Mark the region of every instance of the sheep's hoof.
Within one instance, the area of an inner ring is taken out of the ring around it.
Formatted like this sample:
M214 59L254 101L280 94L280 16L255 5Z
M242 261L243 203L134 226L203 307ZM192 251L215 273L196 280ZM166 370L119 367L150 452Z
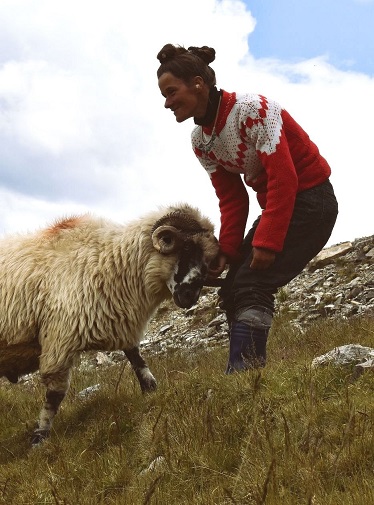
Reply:
M157 388L157 383L155 379L154 378L150 378L144 379L144 377L141 383L140 382L141 390L143 393L147 393L155 391Z
M35 430L34 431L31 439L31 443L34 447L39 445L40 444L47 439L50 433L48 430L44 429L37 429Z

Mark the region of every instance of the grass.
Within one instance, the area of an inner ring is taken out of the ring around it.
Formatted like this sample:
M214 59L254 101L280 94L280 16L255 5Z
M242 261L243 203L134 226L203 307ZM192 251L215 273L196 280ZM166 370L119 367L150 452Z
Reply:
M374 502L374 429L373 374L369 371L353 380L351 368L310 368L311 360L336 346L351 343L373 346L374 320L357 318L347 321L321 321L301 331L284 315L275 319L268 349L268 364L264 370L224 376L228 348L204 349L192 352L171 352L162 356L149 356L148 362L160 386L155 393L142 395L130 369L121 365L74 373L71 389L56 418L51 438L39 447L30 450L29 438L45 392L39 385L1 385L0 391L0 505L66 505L123 504L261 505L365 505ZM77 392L98 382L102 388L86 399L77 398Z

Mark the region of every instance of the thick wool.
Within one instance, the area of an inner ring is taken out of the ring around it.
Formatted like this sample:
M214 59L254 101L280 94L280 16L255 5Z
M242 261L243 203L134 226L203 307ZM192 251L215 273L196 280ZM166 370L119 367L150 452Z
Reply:
M136 374L142 391L150 391L156 388L156 381L139 352L139 345L148 322L161 302L172 296L183 308L191 305L198 297L210 264L218 252L218 242L213 233L213 224L196 209L185 204L162 209L124 226L88 215L72 217L57 222L50 227L28 235L8 237L0 241L0 376L4 375L12 382L17 382L18 376L39 369L42 382L46 387L46 398L40 413L38 427L33 433L32 444L38 444L49 435L54 417L69 387L71 370L75 360L81 351L90 349L111 350L120 349L124 351Z
M82 350L95 349L109 350L128 349L138 346L149 320L160 303L171 296L166 284L175 270L176 255L161 255L153 246L151 236L153 226L162 216L173 211L176 207L161 209L126 225L121 225L88 215L74 217L57 222L48 228L23 236L12 236L0 240L0 336L0 372L11 368L6 359L7 348L13 352L8 357L12 362L17 349L34 354L40 353L40 373L46 377L57 370L70 368L74 354ZM207 232L196 237L201 244L209 261L218 252L211 222L194 209L186 205L177 207L191 214ZM29 367L25 364L19 367L20 372Z

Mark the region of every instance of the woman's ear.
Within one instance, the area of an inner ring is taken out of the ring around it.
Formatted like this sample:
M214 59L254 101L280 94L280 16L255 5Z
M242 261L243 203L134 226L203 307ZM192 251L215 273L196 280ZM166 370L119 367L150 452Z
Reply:
M194 81L194 85L197 91L198 91L202 89L204 85L204 81L202 77L200 76L195 76Z

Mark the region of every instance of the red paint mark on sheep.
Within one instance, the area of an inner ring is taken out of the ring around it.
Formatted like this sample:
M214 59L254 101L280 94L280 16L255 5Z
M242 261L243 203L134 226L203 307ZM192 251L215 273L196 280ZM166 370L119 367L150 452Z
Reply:
M53 225L49 227L44 230L44 235L48 237L53 237L59 235L60 232L64 230L73 229L77 227L81 223L85 216L71 216L73 217L63 219L56 221Z

